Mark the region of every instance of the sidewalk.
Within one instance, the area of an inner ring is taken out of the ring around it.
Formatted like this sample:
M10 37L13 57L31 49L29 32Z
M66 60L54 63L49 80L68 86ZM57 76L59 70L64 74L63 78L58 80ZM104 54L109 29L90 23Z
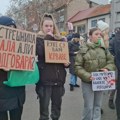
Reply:
M83 101L82 92L81 88L76 88L74 91L70 92L69 89L69 74L67 74L67 80L65 86L66 91L64 96L63 99L62 110L60 120L81 120L82 113L83 107ZM22 120L39 120L39 106L37 96L35 92L35 86L27 86L26 93L27 93L26 100L24 107L23 116L22 115ZM108 92L105 92L103 100L103 107L102 107L104 111L104 115L103 113L102 118L101 120L114 120L116 119L116 115L115 110L112 110L108 108ZM78 83L80 84L80 79Z

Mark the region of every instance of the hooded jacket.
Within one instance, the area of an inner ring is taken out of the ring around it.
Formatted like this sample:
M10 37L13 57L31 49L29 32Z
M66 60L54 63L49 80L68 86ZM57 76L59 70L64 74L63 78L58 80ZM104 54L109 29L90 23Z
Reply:
M56 41L61 40L61 38L57 36L53 36L53 37L49 35L45 35L41 32L39 32L36 43L37 43L36 46L36 55L38 55L38 66L40 73L40 80L37 84L37 88L38 87L41 85L64 85L66 76L66 71L64 65L65 64L57 63L45 63L45 55L44 44L44 40L51 40Z

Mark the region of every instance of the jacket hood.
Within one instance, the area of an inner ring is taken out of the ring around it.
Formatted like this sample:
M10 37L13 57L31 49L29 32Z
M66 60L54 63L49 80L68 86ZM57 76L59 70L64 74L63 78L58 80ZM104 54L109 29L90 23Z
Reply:
M40 31L37 33L37 37L44 39L46 36L43 32L44 31ZM53 39L60 40L62 39L62 37L58 35L54 35L53 37L55 38Z

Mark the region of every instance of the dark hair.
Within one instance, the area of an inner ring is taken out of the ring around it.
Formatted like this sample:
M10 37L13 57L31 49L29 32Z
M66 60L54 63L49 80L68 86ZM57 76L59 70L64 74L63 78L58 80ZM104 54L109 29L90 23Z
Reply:
M72 37L75 38L80 38L80 34L78 33L73 33Z
M45 13L44 16L46 18L51 18L52 20L52 15L48 13Z
M99 30L99 28L92 28L91 30L90 28L89 35L92 35L94 31Z

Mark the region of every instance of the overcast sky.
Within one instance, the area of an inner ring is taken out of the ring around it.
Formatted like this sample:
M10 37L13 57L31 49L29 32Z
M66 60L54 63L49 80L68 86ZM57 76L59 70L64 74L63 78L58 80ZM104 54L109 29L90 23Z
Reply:
M7 8L10 4L10 0L0 0L0 13L4 15L7 9Z

